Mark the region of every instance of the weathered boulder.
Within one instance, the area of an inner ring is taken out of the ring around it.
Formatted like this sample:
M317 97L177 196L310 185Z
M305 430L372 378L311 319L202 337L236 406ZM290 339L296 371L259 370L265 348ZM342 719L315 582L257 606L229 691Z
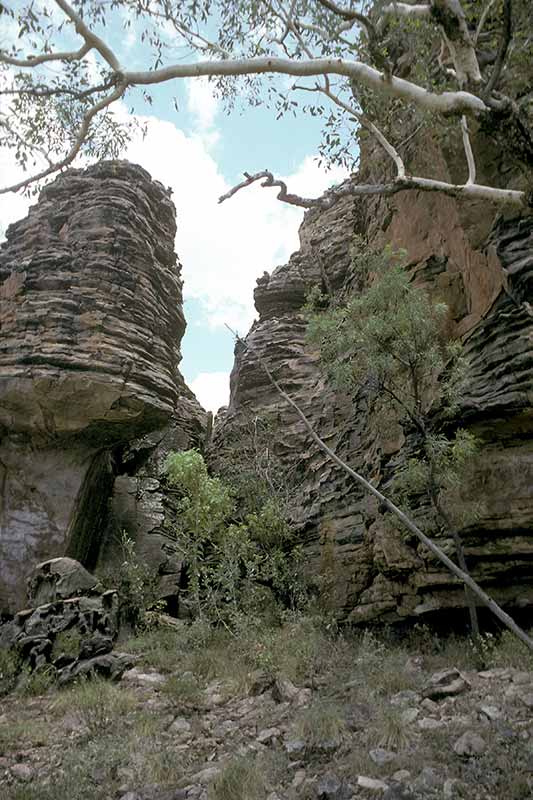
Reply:
M98 579L92 575L78 562L70 558L63 557L50 560L37 565L28 578L28 599L30 606L34 607L64 599L71 598L98 591Z
M444 610L465 608L464 588L422 547L385 523L376 504L315 446L297 415L276 393L259 361L263 359L283 388L297 402L328 446L385 492L392 473L409 457L410 433L408 429L381 430L372 417L370 388L355 399L334 390L319 367L319 354L306 340L302 308L307 291L317 285L337 302L359 290L349 254L356 233L370 248L381 248L387 243L405 250L413 279L449 305L449 334L463 340L470 374L458 421L479 437L480 453L471 480L463 489L465 503L481 501L476 521L461 531L472 575L506 606L522 608L533 604L533 448L531 434L533 430L533 318L528 300L533 294L533 216L498 212L485 203L463 203L442 195L405 192L390 198L344 199L328 210L307 212L300 231L301 248L288 262L259 280L254 299L259 316L246 337L247 348L236 345L229 407L215 427L210 459L215 467L222 458L237 457L245 421L256 414L274 420L277 430L276 453L294 479L291 517L308 559L307 573L319 576L322 590L327 587L327 601L340 617L356 623L402 620ZM429 135L412 145L418 164L406 159L410 170L448 180L457 174ZM362 149L360 178L363 183L385 183L389 167L368 144ZM496 167L477 153L480 179L504 185L509 175L494 175ZM425 528L424 506L417 509L417 519Z
M74 559L62 558L40 564L29 577L30 594L36 605L18 612L13 618L0 626L0 649L10 650L17 654L25 671L46 668L52 670L60 684L67 684L79 676L99 675L117 681L135 662L135 657L128 654L113 652L113 647L119 631L119 600L116 590L106 590ZM71 588L74 595L68 595ZM24 681L24 671L20 678Z
M107 515L107 504L126 443L196 415L194 424L202 428L201 413L179 372L180 341L184 331L180 269L174 250L175 210L167 190L140 167L121 161L106 161L82 170L68 170L45 188L25 219L7 228L7 241L0 246L0 455L0 611L16 609L24 604L24 577L30 565L51 557L67 554L92 567L96 562Z

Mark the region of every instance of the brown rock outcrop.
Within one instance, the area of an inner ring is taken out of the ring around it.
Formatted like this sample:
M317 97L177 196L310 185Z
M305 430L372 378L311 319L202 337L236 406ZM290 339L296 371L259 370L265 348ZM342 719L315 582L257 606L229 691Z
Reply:
M11 226L0 250L0 610L22 606L23 579L31 564L64 553L94 567L114 479L125 443L166 426L173 417L177 426L183 420L201 436L201 412L179 374L180 341L184 331L180 270L174 250L175 211L167 190L139 166L112 160L81 170L69 170L45 188L25 219Z
M237 346L228 412L215 428L213 458L237 451L240 427L250 414L268 415L279 421L278 454L296 475L292 519L309 558L309 571L328 579L330 601L340 617L358 622L399 620L464 605L464 590L425 550L396 531L385 528L375 504L311 442L300 421L270 385L257 357L263 357L280 383L298 403L328 446L385 491L391 475L408 455L410 431L399 429L393 437L372 425L367 393L355 400L333 391L319 368L317 352L306 342L302 307L307 290L317 284L337 298L354 291L349 251L354 234L363 235L372 248L389 242L396 248L406 248L413 278L448 303L451 334L463 338L470 371L460 422L480 436L481 452L465 499L482 501L477 522L461 532L473 576L507 607L523 607L533 603L533 318L527 302L533 290L533 216L502 216L485 204L464 204L443 196L407 192L390 199L376 197L368 201L345 199L326 212L308 211L300 231L301 248L287 263L259 281L254 297L259 316L246 338L248 349ZM443 178L449 167L430 137L417 154L432 160L432 174ZM382 181L386 164L367 148L363 182Z

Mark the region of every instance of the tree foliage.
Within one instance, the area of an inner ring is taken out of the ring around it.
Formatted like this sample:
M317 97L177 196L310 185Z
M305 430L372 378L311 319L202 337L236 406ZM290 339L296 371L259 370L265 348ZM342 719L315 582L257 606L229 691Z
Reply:
M295 547L288 524L281 514L275 497L265 500L259 508L239 517L232 488L218 477L211 477L201 454L196 449L170 454L164 464L169 484L176 489L180 497L169 533L187 566L188 590L196 616L233 623L247 610L253 612L261 600L265 587L271 589L278 600L294 604L299 601L300 583L298 563L299 549Z
M0 143L12 148L19 164L34 171L8 190L25 188L65 167L84 154L92 158L117 155L131 131L132 117L112 111L118 101L152 103L152 92L159 83L206 76L231 110L235 102L268 103L276 115L303 113L324 118L322 157L354 169L357 163L356 129L362 128L389 156L396 175L386 184L365 186L353 182L341 192L390 194L410 188L484 198L523 207L531 201L526 187L513 189L478 184L468 126L482 127L516 150L527 172L533 162L533 143L528 127L531 115L530 72L526 66L531 55L528 0L431 0L427 3L400 3L381 0L353 0L345 6L332 0L252 0L186 0L178 4L165 0L55 0L54 4L35 1L31 3L3 2L0 7L6 33L0 47ZM433 176L410 176L404 161L405 122L421 129L430 118L458 131L458 146L464 148L464 182L452 185ZM246 178L242 185L264 178L266 186L278 186L280 199L302 206L335 202L339 191L320 201L293 195L267 171ZM122 63L121 31L133 35L141 49L135 53L135 64Z
M463 546L457 530L476 512L469 504L461 503L458 491L476 451L476 441L470 432L460 429L452 433L442 429L442 421L453 417L466 369L459 344L446 336L447 305L431 298L424 288L414 285L404 263L404 254L387 250L383 253L367 253L359 240L354 249L353 265L360 289L343 304L316 312L312 309L325 301L316 291L308 303L309 317L308 335L311 341L320 346L322 361L336 385L356 395L365 391L369 397L379 427L400 423L406 432L414 437L413 453L393 476L391 490L412 516L413 501L425 500L433 510L433 525L454 540L459 565L465 571L466 565ZM472 604L472 627L477 632L475 608Z

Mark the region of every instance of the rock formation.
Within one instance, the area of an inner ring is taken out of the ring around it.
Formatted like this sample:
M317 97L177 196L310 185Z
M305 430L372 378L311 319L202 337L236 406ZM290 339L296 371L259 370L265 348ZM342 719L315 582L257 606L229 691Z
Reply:
M24 602L24 577L31 565L53 556L67 554L92 567L96 563L104 528L108 529L107 508L116 473L126 469L121 456L130 442L157 431L155 442L163 439L168 422L184 447L202 435L203 415L179 373L180 341L184 331L180 271L174 250L175 211L167 190L136 165L110 160L83 170L69 170L46 187L25 219L9 227L0 256L0 611L20 608ZM152 444L146 439L138 459L127 468L130 474L148 457Z
M355 400L334 391L319 368L319 355L306 341L302 307L307 292L315 285L338 299L354 291L350 252L354 234L364 237L369 248L381 248L387 243L406 250L413 279L448 304L450 335L462 338L469 365L468 383L461 410L461 422L480 438L481 450L470 486L464 488L466 500L481 500L481 511L476 523L462 531L472 575L508 608L533 604L533 446L530 439L533 428L533 317L527 301L533 286L533 216L501 214L485 203L463 203L438 194L426 195L410 191L391 198L376 197L369 200L344 199L327 211L308 211L300 231L301 249L285 264L259 280L254 299L259 316L246 338L247 350L238 344L232 374L230 407L215 428L213 458L236 453L243 423L257 413L278 421L280 434L276 451L295 476L292 518L309 559L309 571L328 579L330 601L340 617L358 623L416 618L426 613L464 606L464 589L416 543L385 527L375 504L311 442L296 414L277 396L258 360L262 356L280 383L304 411L323 440L346 461L385 491L392 472L404 463L409 450L409 431L399 428L396 435L377 429L371 418L367 395ZM458 167L448 162L430 134L412 145L413 174L424 174L424 161L431 164L431 175L447 180ZM379 153L363 145L361 179L363 183L381 182L389 167ZM493 155L477 142L479 174L495 173Z
M30 607L16 614L13 619L0 627L0 651L11 648L26 669L33 670L47 667L60 684L65 684L80 676L97 673L117 680L136 660L128 654L112 652L119 630L120 619L118 594L115 590L107 590L80 564L71 558L56 558L38 565L32 571L28 580L28 600ZM22 670L18 680L24 682L25 675Z

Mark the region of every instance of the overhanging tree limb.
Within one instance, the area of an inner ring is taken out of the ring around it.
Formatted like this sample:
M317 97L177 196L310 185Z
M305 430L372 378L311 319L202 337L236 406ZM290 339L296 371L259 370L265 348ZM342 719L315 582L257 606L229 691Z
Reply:
M392 195L408 190L414 190L426 192L438 192L456 198L484 199L501 204L507 204L520 208L528 208L528 196L524 191L502 189L468 182L464 184L457 185L431 179L410 176L400 177L387 184L358 184L354 182L346 182L339 187L331 190L321 197L315 198L306 198L289 192L287 185L283 180L275 178L269 170L264 170L254 174L244 173L245 180L236 185L220 197L218 202L222 203L242 189L262 180L261 187L274 187L279 188L277 199L283 202L303 208L330 208L342 198L348 196Z
M506 627L533 652L533 641L495 601L465 572L452 561L439 546L434 543L406 514L362 476L354 470L345 462L318 436L309 420L297 404L281 387L272 374L264 359L258 355L258 360L266 374L271 384L283 400L293 408L314 441L323 452L366 491L372 495L412 533L416 536L425 547L484 604L500 621ZM248 349L246 342L228 326L226 326L241 345Z

